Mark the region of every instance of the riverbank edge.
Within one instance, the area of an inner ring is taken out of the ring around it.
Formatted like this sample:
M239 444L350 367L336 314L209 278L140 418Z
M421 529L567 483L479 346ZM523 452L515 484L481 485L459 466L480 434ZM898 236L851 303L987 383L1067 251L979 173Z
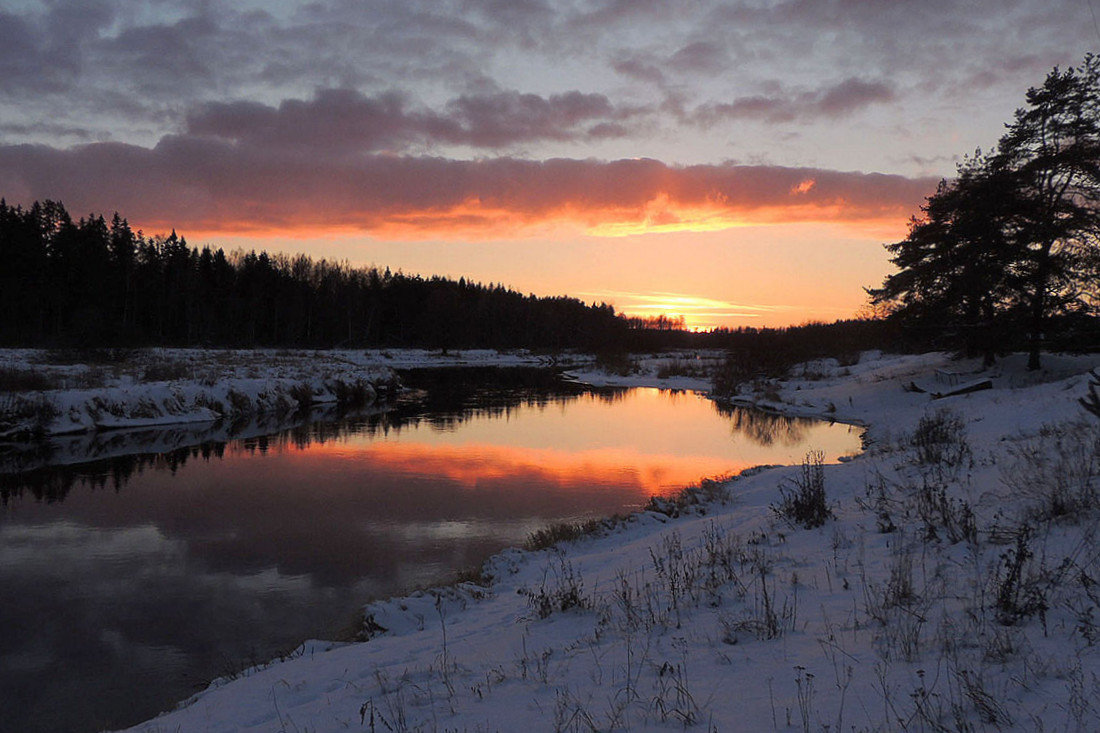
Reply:
M544 355L521 351L472 350L443 353L417 349L383 350L317 350L152 348L129 350L93 350L62 352L37 349L0 349L0 440L15 441L102 431L232 421L261 416L284 416L319 406L364 407L386 399L400 389L397 369L527 366L549 368L592 361L588 355Z
M915 376L930 378L947 366L957 369L961 366L949 360L945 354L932 354L906 357L876 357L871 368L844 375L821 378L812 384L806 381L790 380L780 386L778 404L768 405L777 411L796 416L814 415L867 426L877 437L873 448L855 460L842 465L826 467L835 477L842 470L850 479L852 471L885 470L883 462L901 462L891 470L903 472L912 471L906 467L912 448L904 434L928 416L960 415L962 424L970 431L971 445L976 454L992 449L991 455L1004 455L1003 442L1017 443L1038 438L1048 433L1051 420L1081 420L1080 411L1076 409L1074 391L1086 385L1088 369L1094 367L1097 359L1085 364L1081 359L1070 359L1039 375L1026 375L1009 360L1003 363L1001 372L995 375L995 391L940 401L930 401L927 395L914 395L905 388L905 383ZM447 659L448 623L454 627L452 644L456 646L461 642L460 630L464 623L463 614L468 604L478 619L492 615L494 604L484 605L479 602L492 597L509 607L503 611L510 624L522 620L527 630L540 623L528 613L517 613L515 599L506 603L506 597L498 594L505 589L501 582L510 587L518 584L519 593L530 593L530 585L524 586L523 580L541 559L550 564L542 571L544 587L547 574L554 562L561 562L563 571L568 567L587 565L588 559L601 553L618 557L628 554L627 547L659 536L666 537L668 525L679 543L680 531L686 536L698 527L698 522L675 521L672 517L651 511L644 511L633 515L625 522L595 533L579 542L569 542L558 548L537 551L507 550L493 556L483 567L483 571L494 583L489 589L467 582L368 604L367 611L388 611L392 617L381 619L391 625L369 644L345 644L316 641L305 642L296 652L297 664L293 661L285 664L265 665L245 673L245 678L235 683L215 682L210 688L182 702L176 710L146 723L154 727L139 726L136 730L156 730L161 724L172 724L177 720L188 720L197 715L204 719L220 709L222 720L241 720L241 715L251 715L272 702L257 701L255 692L264 690L269 676L263 670L272 670L282 684L290 684L294 689L307 690L311 685L310 681L331 672L335 665L345 665L356 660L372 659L371 665L378 664L375 674L382 687L374 692L382 696L377 700L392 699L394 686L386 681L381 669L394 660L394 654L424 636L425 618L433 618L435 612L444 623L443 662ZM772 500L775 495L775 487L790 479L790 466L767 471L747 472L726 486L746 483L735 509L726 510L718 506L704 507L703 516L708 508L714 509L714 521L742 515L740 521L749 526L769 527L775 532ZM820 548L816 532L788 534L789 529L763 543L768 546L783 547L799 539L803 547ZM329 706L335 703L325 694L325 711L310 707L309 696L304 691L299 696L301 704L297 711L299 722L304 714L318 716L310 719L313 725L330 714ZM382 712L373 696L362 702L363 692L359 697L362 706L353 708L361 715L348 714L357 719L368 712L377 712L383 721ZM812 682L812 675L808 678L801 672L808 667L797 664L795 680L800 701L804 702L805 685ZM493 709L501 729L505 729L516 711L505 705ZM558 614L555 610L549 618L558 619L557 626L574 627L584 615ZM752 718L762 721L767 720L767 706L754 705L746 710L747 718L738 718L743 721ZM461 720L456 708L462 708L470 700L468 696L450 699L450 714L455 723ZM885 581L889 570L882 561L869 571L873 582ZM992 488L988 475L967 480L976 481L975 490L982 496ZM926 664L900 664L904 670L924 680ZM791 693L786 713L789 719L794 701L794 685L781 686L777 695ZM836 703L837 691L824 691L819 689L818 694L826 705ZM1066 702L1044 704L1045 715L1051 715L1050 710L1066 710ZM760 402L776 402L743 395L738 402L758 406ZM977 723L982 711L979 704L984 698L977 697L970 713ZM783 642L784 658L790 658L790 644L796 644L799 635L795 633L790 642ZM428 680L422 684L434 684L432 660L420 660L427 663ZM492 629L500 628L485 620L487 632L493 639L502 635ZM1083 649L1078 648L1071 655L1079 666L1085 658ZM844 695L851 681L851 674L849 670L849 682L840 689L840 709L843 716ZM621 386L643 386L666 387L658 381L645 385L634 380ZM901 535L868 535L880 543L885 538L910 536L903 531ZM833 530L833 555L838 552L836 541L842 531L839 527ZM637 532L623 531L628 526L646 527L640 540ZM678 667L666 665L660 666L658 679L667 667L672 674L679 674ZM992 501L999 517L1005 505L999 498ZM1100 670L1095 655L1087 656L1091 669ZM862 652L856 647L843 652L853 659ZM701 513L692 512L682 516L683 520L698 519ZM913 714L921 714L921 698L910 696L918 707ZM567 640L574 637L560 629L556 637ZM327 650L341 650L346 650L334 656L320 654ZM772 677L768 676L768 696L772 696ZM569 694L579 696L583 694L582 685ZM390 653L374 646L384 641ZM771 704L771 717L776 718L774 697ZM280 721L291 713L276 711ZM400 682L396 689L399 697L405 685ZM482 688L476 686L477 700L481 700ZM556 691L560 701L562 690L574 689L567 686ZM544 631L555 627L544 623L540 626ZM1042 637L1046 637L1046 620L1044 616ZM577 712L586 709L578 703L573 709ZM978 511L990 511L986 507L975 505ZM268 698L275 696L274 688L268 690ZM764 504L760 503L760 490L764 491ZM960 677L955 676L955 685L963 684ZM829 522L836 523L842 521L838 515ZM382 628L378 615L373 615L375 622ZM1067 674L1080 675L1080 665L1074 674L1071 669ZM1040 720L1039 713L1034 713L1032 720ZM816 650L817 641L810 638L811 644ZM446 672L439 679L447 683ZM554 692L548 687L542 686L548 694ZM849 494L853 491L850 485L844 490ZM980 496L978 503L990 501ZM323 725L316 725L319 730L328 729ZM222 693L233 690L228 698ZM1088 714L1078 709L1076 715ZM852 691L858 696L858 685ZM824 721L827 717L822 713L819 718ZM765 479L762 486L757 476ZM865 577L864 584L872 582ZM808 714L803 708L799 714ZM816 588L817 580L810 583ZM501 686L505 679L502 671ZM1059 658L1057 653L1049 659ZM292 684L286 680L299 680ZM972 368L963 363L962 368ZM850 541L844 547L852 547ZM646 716L655 715L652 710ZM488 718L476 718L487 722ZM952 687L955 692L962 688Z

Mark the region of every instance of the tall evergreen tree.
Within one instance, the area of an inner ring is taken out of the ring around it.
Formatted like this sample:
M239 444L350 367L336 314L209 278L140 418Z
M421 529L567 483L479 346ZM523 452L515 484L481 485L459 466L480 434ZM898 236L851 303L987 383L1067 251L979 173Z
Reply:
M1090 286L1089 263L1100 221L1100 58L1089 54L1081 66L1061 71L1055 67L1040 87L1027 90L1028 107L1019 109L999 144L993 167L1012 178L1015 214L1010 233L1023 253L1016 270L1028 316L1029 337L1029 369L1039 368L1041 341L1052 314L1088 308L1086 293Z
M984 352L988 363L1002 331L1020 323L1028 333L1029 369L1038 369L1043 338L1054 317L1096 311L1097 236L1100 231L1100 60L1090 54L1081 66L1064 71L1054 68L1041 87L1028 90L1027 107L1019 109L993 155L976 155L961 164L956 180L942 183L923 208L923 216L912 221L907 239L886 246L900 271L887 277L881 288L868 291L875 303L891 305L895 317L938 330L961 331L965 350Z
M957 179L941 182L935 193L922 208L923 216L911 220L908 236L901 242L885 245L899 271L887 277L882 287L868 291L876 303L887 303L892 306L895 316L919 328L934 328L945 335L948 344L958 346L971 355L981 353L987 364L991 362L997 346L997 317L1011 300L1012 282L1009 273L1018 254L1005 234L1005 223L1010 215L1010 183L1007 177L991 169L988 157L979 152L959 166Z

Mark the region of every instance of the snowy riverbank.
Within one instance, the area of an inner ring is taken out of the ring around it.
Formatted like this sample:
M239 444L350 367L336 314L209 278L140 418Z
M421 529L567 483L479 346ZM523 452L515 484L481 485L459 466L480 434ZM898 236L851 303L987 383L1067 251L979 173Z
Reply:
M370 405L397 385L394 369L422 367L505 366L549 366L557 362L550 357L521 352L475 350L445 354L420 350L357 350L103 349L66 352L0 349L0 381L10 386L0 387L0 437L21 434L57 435L113 429L193 424L265 416L284 416L310 406L329 404Z
M136 728L144 731L331 730L518 730L665 729L770 730L1095 729L1100 726L1100 546L1097 542L1100 423L1078 407L1096 358L1048 357L1044 374L1026 373L1015 356L988 373L993 389L936 401L902 386L975 377L977 366L934 355L898 357L868 356L850 368L822 362L798 378L771 385L766 403L776 409L869 424L868 452L845 464L753 470L723 486L705 485L704 504L647 511L586 538L538 552L506 551L486 563L486 585L468 584L370 604L366 610L374 638L365 643L308 642L291 658L212 685L178 709ZM772 508L797 492L823 486L829 515L819 527L805 528L796 501L783 518Z

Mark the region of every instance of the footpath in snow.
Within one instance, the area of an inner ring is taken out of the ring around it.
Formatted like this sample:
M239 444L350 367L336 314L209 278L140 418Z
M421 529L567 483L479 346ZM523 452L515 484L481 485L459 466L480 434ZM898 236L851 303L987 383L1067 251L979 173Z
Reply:
M216 683L170 712L133 729L142 731L669 730L1100 730L1100 510L1100 422L1079 407L1097 358L1048 356L1044 373L1027 373L1015 356L978 375L978 365L931 355L895 357L867 354L857 365L811 364L765 390L770 398L742 397L788 413L824 415L868 425L868 450L851 462L822 466L810 455L804 465L753 470L725 483L704 482L678 502L655 503L646 511L545 550L503 552L486 563L481 581L368 604L365 643L308 642L289 658ZM992 389L936 400L908 385L990 378Z

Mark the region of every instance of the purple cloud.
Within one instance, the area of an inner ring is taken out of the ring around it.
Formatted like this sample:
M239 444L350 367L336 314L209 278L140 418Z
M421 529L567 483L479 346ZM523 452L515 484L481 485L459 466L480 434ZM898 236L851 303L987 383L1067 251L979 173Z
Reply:
M834 85L813 91L793 93L781 93L740 97L731 102L707 103L681 115L685 120L704 126L731 119L759 119L769 122L810 121L821 118L837 118L852 114L873 104L889 102L897 98L893 88L883 81L868 81L852 77Z
M620 137L629 133L623 122L642 112L638 109L616 108L605 95L574 92L544 96L507 91L463 95L447 103L442 111L414 108L406 96L392 91L369 97L352 89L319 90L311 100L284 100L277 108L253 102L207 103L188 113L184 130L191 135L217 137L251 147L336 153L405 150L413 145L452 144L494 149L533 141Z
M495 230L563 218L589 225L675 221L699 211L729 219L865 221L907 217L933 188L936 181L898 176L775 166L708 165L674 166L647 159L605 161L565 159L534 161L507 157L477 160L381 155L323 159L206 137L167 135L153 149L117 143L96 143L62 150L32 145L0 146L0 188L13 203L47 198L60 199L76 213L119 210L141 226L213 231L273 231L355 229L374 232L417 231L441 237L458 226L492 235ZM666 210L653 213L656 201Z
M729 56L724 48L715 43L707 41L696 41L681 48L670 57L667 65L681 72L700 72L708 74L716 74L728 69L730 64Z

